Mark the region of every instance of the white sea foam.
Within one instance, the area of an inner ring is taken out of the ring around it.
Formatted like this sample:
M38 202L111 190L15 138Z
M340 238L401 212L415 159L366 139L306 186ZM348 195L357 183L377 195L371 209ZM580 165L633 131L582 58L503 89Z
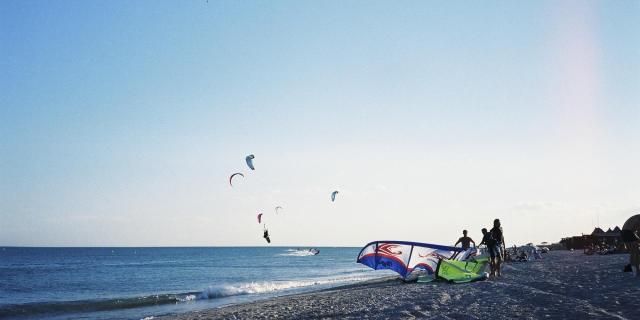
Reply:
M288 249L286 253L279 254L279 256L312 256L316 254L308 250L304 250Z
M255 282L233 285L215 286L211 286L201 293L197 298L200 299L211 299L242 295L270 293L281 291L304 288L314 286L327 286L350 283L372 279L372 276L359 275L346 277L309 280L276 281L268 282Z
M195 300L198 298L197 296L193 294L190 294L181 299L179 300L184 302L186 301L190 301Z

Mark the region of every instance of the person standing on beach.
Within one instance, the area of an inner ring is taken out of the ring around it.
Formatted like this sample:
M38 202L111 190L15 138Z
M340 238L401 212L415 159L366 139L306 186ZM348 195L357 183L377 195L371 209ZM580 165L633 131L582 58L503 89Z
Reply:
M621 236L623 241L626 248L629 253L630 264L632 272L635 277L640 277L640 213L629 218L624 224L621 231Z
M634 234L636 240L625 243L630 256L630 263L633 275L636 277L640 277L640 237L636 234Z
M622 240L625 246L629 252L629 264L631 267L631 271L635 277L640 276L640 238L637 232L632 230L622 229Z
M465 250L469 249L470 247L470 243L473 243L475 248L476 244L471 238L467 236L467 230L463 230L463 237L460 237L456 243L453 245L456 246L460 243L462 244L462 249Z
M494 242L493 248L489 247L490 252L494 249L495 263L494 261L495 269L495 273L499 278L501 275L501 268L503 247L504 242L503 231L501 227L500 219L494 219L494 226L489 232Z
M494 239L492 238L491 234L486 228L482 228L483 239L482 240L480 244L481 245L486 245L490 256L490 260L489 261L491 272L490 271L490 276L494 276L495 274L495 256L496 258L495 252L493 249L496 243Z

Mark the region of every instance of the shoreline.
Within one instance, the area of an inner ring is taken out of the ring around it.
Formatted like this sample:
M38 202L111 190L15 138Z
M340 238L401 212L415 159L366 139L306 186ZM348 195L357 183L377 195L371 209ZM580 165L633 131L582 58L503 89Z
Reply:
M632 319L640 317L640 278L632 278L630 274L621 271L629 255L586 256L580 252L556 251L545 255L543 260L523 263L509 263L504 266L504 274L502 278L463 284L453 284L441 281L423 284L405 283L399 278L387 277L304 293L294 294L203 310L155 317L155 319L175 320L198 319L329 319L333 318L348 319L364 318L381 319L391 318L412 319L477 319L496 318L500 319L523 318L533 319L544 318L555 319L578 318L603 319Z

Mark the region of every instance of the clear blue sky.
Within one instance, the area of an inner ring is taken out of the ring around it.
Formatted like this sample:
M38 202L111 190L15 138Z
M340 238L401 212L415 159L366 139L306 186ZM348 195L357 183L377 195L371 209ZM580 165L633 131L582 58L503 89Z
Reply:
M465 227L473 238L496 217L502 218L508 242L558 241L560 237L588 232L598 223L604 228L621 224L640 207L640 1L516 1L443 3L428 1L394 3L365 1L1 1L0 6L0 234L0 245L263 245L255 215L263 210L276 245L360 245L379 238L443 243L454 242ZM227 185L228 175L239 170L247 176L233 189ZM255 153L256 171L250 173L244 164L245 155ZM342 191L334 204L328 200L332 190ZM286 208L280 216L271 215L276 205Z

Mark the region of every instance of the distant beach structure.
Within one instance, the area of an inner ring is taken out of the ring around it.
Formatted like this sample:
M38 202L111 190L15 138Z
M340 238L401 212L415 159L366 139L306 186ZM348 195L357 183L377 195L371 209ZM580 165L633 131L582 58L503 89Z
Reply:
M605 231L599 227L595 227L593 231L589 234L584 234L577 236L562 238L560 243L566 250L584 250L596 246L604 246L612 248L613 251L618 252L626 252L622 237L622 232L620 227L616 226L613 229L609 228Z

